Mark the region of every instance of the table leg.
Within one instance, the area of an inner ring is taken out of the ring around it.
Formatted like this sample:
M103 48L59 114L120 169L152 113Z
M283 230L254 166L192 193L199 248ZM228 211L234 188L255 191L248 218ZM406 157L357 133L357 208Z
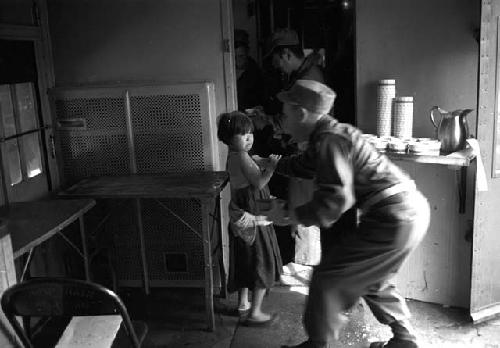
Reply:
M147 296L150 292L148 268L147 264L146 251L144 235L142 217L142 210L140 198L135 198L136 206L137 228L139 238L141 258L143 273L144 289Z
M27 258L24 265L20 280L20 282L24 281L26 274L29 273L29 266L34 252L34 248L31 248L30 250Z
M82 242L83 259L84 263L85 276L87 281L90 281L91 279L90 275L89 262L88 252L86 240L85 227L83 216L80 216L79 219L80 234Z
M218 260L219 269L221 286L220 297L226 299L227 297L227 286L226 277L223 259L223 241L221 221L222 217L221 218L220 199L220 195L215 198L214 205L213 219L212 224L218 239L218 246L215 254Z
M212 260L212 252L210 230L210 208L209 206L211 201L206 199L201 199L202 221L202 230L204 253L205 279L205 303L208 326L208 331L215 331L214 305L213 300L213 283Z

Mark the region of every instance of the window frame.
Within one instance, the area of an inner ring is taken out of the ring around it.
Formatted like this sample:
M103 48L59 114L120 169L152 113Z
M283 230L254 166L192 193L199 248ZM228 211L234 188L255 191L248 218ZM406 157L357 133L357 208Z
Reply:
M38 129L39 139L41 146L42 167L46 176L47 184L49 191L59 187L60 181L56 155L53 127L53 120L51 114L50 103L47 91L55 86L52 52L49 32L48 19L48 14L46 0L34 0L35 12L37 16L34 20L37 25L15 25L0 23L0 39L18 41L29 41L33 42L37 75L37 84L34 90L38 89L38 98L39 125ZM0 205L8 204L9 200L8 193L8 189L5 185L3 165L0 174L0 179L2 182L2 189L0 193Z
M10 180L10 169L9 165L10 161L5 159L2 152L2 157L0 157L0 161L2 164L2 168L5 179L4 186L14 186L34 179L38 174L31 177L28 172L28 160L26 156L24 137L34 133L38 134L38 144L40 152L41 170L41 174L47 175L46 154L43 142L44 130L46 127L42 121L41 123L41 109L39 104L39 100L34 82L30 82L33 100L36 104L36 117L35 121L36 125L33 129L27 130L22 130L21 120L18 103L17 92L15 86L22 83L8 84L10 98L12 105L13 116L16 130L14 134L9 135L1 134L0 141L0 148L2 151L4 146L7 146L7 142L13 140L17 142L19 160L20 164L21 180L22 181L14 183Z

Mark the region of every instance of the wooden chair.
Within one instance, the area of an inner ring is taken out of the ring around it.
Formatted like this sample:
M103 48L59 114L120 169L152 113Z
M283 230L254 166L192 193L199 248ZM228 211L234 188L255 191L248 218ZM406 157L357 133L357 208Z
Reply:
M140 347L147 333L147 325L142 322L132 322L125 306L116 293L102 286L88 281L62 278L34 278L8 288L3 294L1 300L1 306L7 318L25 347L40 347L36 342L36 337L30 337L19 323L16 317L30 318L34 317L59 319L76 317L71 320L66 329L74 323L73 319L82 317L90 323L93 319L102 320L104 315L120 315L122 320L120 327L111 347ZM43 332L49 325L45 325L39 332ZM81 324L78 329L85 328ZM89 336L93 333L89 331ZM59 335L55 338L59 340Z

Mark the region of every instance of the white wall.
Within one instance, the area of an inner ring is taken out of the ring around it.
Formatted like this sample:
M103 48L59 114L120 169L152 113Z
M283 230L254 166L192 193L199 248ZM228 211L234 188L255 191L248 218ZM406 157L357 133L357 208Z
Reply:
M367 132L375 133L376 84L379 79L390 78L396 79L396 92L398 96L414 96L414 137L434 137L434 128L429 119L429 109L434 105L438 105L447 110L453 110L461 108L476 108L477 98L477 71L479 46L474 37L473 30L479 27L479 2L467 0L379 0L375 1L361 0L356 3L356 15L357 91L358 125ZM469 115L469 120L474 125L475 113Z
M54 56L56 86L134 81L162 81L171 82L207 80L215 83L216 87L218 111L223 111L225 98L224 89L222 35L219 0L89 0L49 0L49 18Z
M429 109L436 104L449 111L461 108L477 108L478 44L474 37L474 29L479 27L479 2L466 0L357 0L356 6L357 100L357 120L359 128L369 133L376 133L376 84L379 79L394 78L396 82L397 96L414 96L414 137L435 137L435 131L429 119ZM464 238L470 231L473 214L471 181L475 176L468 170L467 206L465 214L458 214L458 198L459 172L439 165L410 164L398 162L416 181L419 188L428 198L432 208L431 224L425 240L403 269L398 279L403 295L425 301L468 307L470 291L470 277L471 243ZM469 115L469 124L474 133L476 112Z

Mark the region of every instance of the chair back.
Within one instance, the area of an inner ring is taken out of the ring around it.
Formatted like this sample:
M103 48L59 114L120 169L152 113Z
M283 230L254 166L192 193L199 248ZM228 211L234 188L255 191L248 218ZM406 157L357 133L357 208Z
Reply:
M98 284L81 280L62 278L35 278L13 285L4 292L1 299L1 306L7 318L26 347L33 347L32 342L17 320L15 316L28 317L61 317L114 315L118 314L122 316L123 323L134 347L140 346L126 307L118 296L112 291Z

